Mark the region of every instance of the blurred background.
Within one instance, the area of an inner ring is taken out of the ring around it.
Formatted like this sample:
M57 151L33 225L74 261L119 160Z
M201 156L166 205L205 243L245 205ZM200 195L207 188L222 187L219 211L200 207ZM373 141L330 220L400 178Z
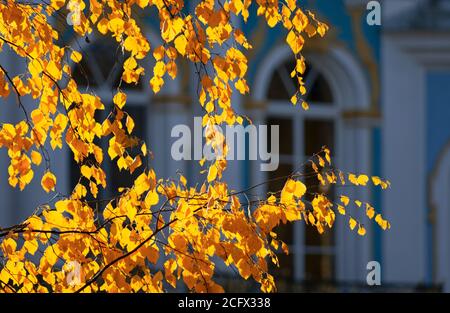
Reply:
M301 6L312 11L331 27L326 37L307 41L304 52L308 65L305 80L308 91L306 99L310 106L308 111L292 106L289 100L296 87L289 74L295 61L279 28L268 28L262 18L256 18L256 9L246 25L237 19L253 47L247 54L249 61L248 81L251 93L247 96L234 95L233 104L237 111L251 118L254 124L280 125L280 166L276 172L260 172L260 161L230 161L226 178L235 190L241 190L272 178L289 174L324 145L331 148L335 166L341 170L380 176L391 180L391 188L386 191L371 187L359 188L346 186L320 190L333 198L343 194L370 203L391 222L391 230L383 231L373 222L366 221L367 235L362 238L348 228L346 219L337 217L336 226L321 236L301 222L279 228L280 238L290 245L290 255L280 255L280 268L274 270L280 291L450 291L450 92L450 0L380 0L382 11L381 26L367 24L367 0L300 0ZM154 61L151 55L145 62L146 74L138 85L126 87L128 98L126 109L136 121L135 135L146 139L148 146L154 153L153 165L159 177L175 177L181 171L193 185L204 181L197 161L175 161L170 155L172 126L183 124L193 127L193 117L202 115L197 97L195 68L188 63L179 62L177 80L167 79L163 90L155 96L148 85ZM61 24L62 39L83 50L82 68L74 68L75 78L80 85L102 97L104 103L110 103L121 74L121 63L124 59L115 41L93 36L74 40ZM7 167L10 163L4 150L0 154L0 227L4 227L21 221L48 198L41 190L38 178L22 193L11 188L7 181ZM73 164L70 150L66 148L51 153L53 167L58 179L58 191L68 195L79 177L78 167ZM152 13L141 12L139 21L153 49L160 45L158 18ZM133 177L119 172L111 162L105 165L110 185L100 193L104 197L113 194L118 187L131 184ZM258 291L257 285L233 278L233 272L223 269L220 278L227 291ZM373 260L381 264L381 286L369 287L366 283L367 263ZM2 104L0 108L0 122L21 120L21 112ZM252 191L252 197L280 189L282 185L272 182ZM14 63L14 56L2 53L3 61L15 66L18 73L24 69L24 64ZM355 209L352 214L364 221L365 211ZM319 183L309 179L306 184L314 189ZM14 96L5 101L14 104Z

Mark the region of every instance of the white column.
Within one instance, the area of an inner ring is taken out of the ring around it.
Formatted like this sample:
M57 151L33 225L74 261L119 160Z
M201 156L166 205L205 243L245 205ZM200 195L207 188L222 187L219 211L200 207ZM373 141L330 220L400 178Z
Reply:
M383 172L391 181L392 187L383 193L383 209L392 226L390 230L382 233L383 239L383 281L419 283L425 280L426 254L425 229L427 216L425 198L426 186L425 157L425 119L424 70L410 55L400 50L397 40L385 37L382 50L383 68L382 84L383 96L382 100L384 113L383 118L382 136L383 156ZM411 39L417 41L420 39Z

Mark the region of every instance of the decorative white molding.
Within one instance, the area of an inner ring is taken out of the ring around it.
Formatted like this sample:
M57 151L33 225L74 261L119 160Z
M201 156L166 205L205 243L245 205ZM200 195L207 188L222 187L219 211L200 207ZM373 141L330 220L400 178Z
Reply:
M392 31L386 33L384 37L394 42L398 48L411 57L428 70L438 69L439 70L450 69L450 32L441 32L415 31L408 32L400 31L398 32Z
M333 47L325 54L306 54L305 58L315 66L328 80L334 96L337 102L341 104L345 110L358 109L360 110L369 108L370 104L370 88L367 77L357 60L344 48L337 47ZM255 81L252 88L253 92L252 97L255 101L264 101L266 92L269 85L271 76L274 70L287 59L293 57L290 48L286 45L281 45L271 50L261 63L262 65L255 76Z

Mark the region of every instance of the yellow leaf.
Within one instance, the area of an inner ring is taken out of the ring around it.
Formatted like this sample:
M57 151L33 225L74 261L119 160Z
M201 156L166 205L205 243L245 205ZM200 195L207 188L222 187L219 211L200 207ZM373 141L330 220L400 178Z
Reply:
M380 177L376 176L372 176L372 180L374 185L378 185L382 182L381 181Z
M174 60L176 59L178 54L175 48L170 46L169 46L165 52L166 54L169 58L169 59Z
M91 194L92 194L94 198L97 198L98 192L98 188L97 184L96 184L92 181L90 181L89 186L90 184L90 188Z
M385 188L389 187L390 183L389 181L383 181L380 177L376 176L373 176L372 179L373 184L376 186L380 185L382 189L387 189Z
M92 175L92 171L91 167L89 167L86 165L82 165L81 170L81 172L82 176L87 177L85 178L90 179Z
M358 233L360 236L364 236L366 233L366 229L361 225L359 225L358 232Z
M126 127L129 134L131 134L135 126L134 120L128 115L126 119Z
M340 196L340 200L346 207L349 203L349 199L350 201L349 197L342 195Z
M176 278L173 274L177 267L177 263L176 261L172 259L168 259L164 264L165 274L166 280L172 287L176 287Z
M296 105L298 100L296 95L293 95L290 100L293 105L295 106Z
M135 37L129 36L125 39L124 44L125 51L126 50L132 52L132 55L134 55L139 51L139 47L138 42Z
M210 182L216 179L217 175L217 168L215 164L212 164L209 169L207 178L208 182Z
M133 160L132 164L130 166L129 170L131 174L138 168L142 165L142 161L140 156L138 154Z
M24 243L24 247L29 254L34 255L38 249L38 244L37 240L33 239L35 240L26 240Z
M82 55L78 51L74 51L71 53L71 57L70 57L73 62L78 63L82 60Z
M291 30L286 38L286 41L291 48L294 54L298 54L302 49L303 48L304 40L302 36L301 35L297 35L293 30Z
M126 214L127 216L130 220L131 221L133 221L137 213L137 208L133 205L128 205L127 208Z
M348 176L349 181L353 184L355 185L359 185L359 183L356 175L351 173Z
M41 73L43 69L41 64L39 60L38 59L35 59L31 60L28 66L29 71L32 76L36 76L40 74Z
M4 240L1 245L3 250L6 254L6 255L10 255L14 253L16 251L17 245L16 241L12 238L8 238Z
M54 191L55 189L56 182L56 178L54 174L49 171L47 171L42 178L41 183L41 185L46 192Z
M306 186L300 181L296 181L295 184L295 188L294 195L298 198L300 198L305 194L306 190Z
M146 156L147 154L147 147L145 143L143 143L141 147L141 151L143 156Z
M137 3L141 8L145 8L147 5L148 7L149 1L150 0L138 0L136 1Z
M113 98L113 102L121 109L123 108L126 102L127 97L125 93L121 92L118 92Z
M390 227L390 223L382 218L381 214L377 214L375 218L376 223L384 230L389 229Z
M146 196L144 201L145 201L146 206L149 208L154 205L156 205L159 201L159 196L155 189L151 191L149 191Z
M375 218L375 220L379 225L381 223L383 219L382 218L381 214L377 214Z
M346 213L345 208L343 206L339 205L336 207L338 207L338 211L341 215L345 215Z
M365 186L367 183L369 179L367 175L359 175L357 179L359 185Z
M296 0L287 0L288 8L292 11L294 11L296 8Z
M165 52L164 46L158 46L160 47L155 48L153 52L153 55L156 61L159 61L163 59Z
M150 85L154 93L158 93L161 89L164 83L164 81L161 77L157 76L153 76L151 80L150 81Z
M236 89L242 94L244 95L245 93L249 91L249 88L245 80L246 79L239 79L235 84Z
M295 181L291 179L288 179L285 184L282 190L281 195L281 203L288 205L289 204L292 202L296 186Z
M31 159L32 163L38 166L40 165L42 161L42 157L40 153L36 151L33 150L31 153Z
M296 65L295 70L301 74L305 74L304 73L306 69L306 63L304 59L305 58L298 58L296 61Z
M367 206L366 210L366 214L371 220L374 217L375 213L375 212L374 208L368 205Z
M48 246L44 252L44 254L41 260L42 263L42 259L44 259L48 262L50 266L53 266L56 262L58 258L58 257L55 252L55 250L52 246Z
M306 101L302 101L302 107L305 111L308 110L309 110L309 106L307 102Z
M180 54L184 56L186 54L187 40L185 36L184 35L180 35L175 38L174 43L176 49Z
M158 260L159 256L159 252L157 247L149 246L151 247L144 247L140 249L141 254L147 258L151 263L156 264L156 263Z
M286 218L289 222L295 221L300 219L301 218L300 211L298 210L293 206L287 206L285 210L284 211Z
M251 267L246 260L247 259L242 258L237 262L236 267L238 270L240 274L244 279L248 279L250 277L252 269Z
M349 221L349 226L351 230L353 230L357 224L356 220L354 218L350 218Z
M331 163L330 150L327 148L324 149L325 155L325 157L329 165L331 165Z
M106 34L108 31L108 20L105 18L103 18L98 22L97 27L97 28L101 34L106 35Z
M309 213L308 217L308 221L313 225L315 224L315 219L313 214L311 213Z
M64 0L52 0L51 3L51 7L56 10L58 10L62 7L64 6L66 1Z
M182 31L184 24L185 26L185 21L180 17L176 17L173 19L166 19L166 21L163 25L161 34L163 38L166 42L170 42Z
M124 28L125 22L121 19L117 17L112 19L108 22L108 26L109 30L116 34L120 34L124 32Z
M163 61L157 61L153 69L154 75L158 77L163 77L165 73L166 69L166 67Z
M171 61L166 64L166 70L169 75L172 79L175 79L177 74L177 66L175 62L176 61Z
M307 91L306 88L302 82L300 82L299 90L301 94L301 95L305 95Z
M117 162L117 165L119 169L120 170L129 168L128 167L127 159L123 157L120 157Z
M76 199L80 199L86 196L87 192L87 191L86 187L81 184L77 184L74 189L73 193L72 194Z
M180 181L183 186L186 186L187 182L186 178L182 175L180 177Z
M287 255L289 255L289 248L287 244L283 242L281 244L282 251Z
M49 61L46 67L46 71L53 79L57 80L61 79L62 73L62 72L57 65L52 59L51 61Z

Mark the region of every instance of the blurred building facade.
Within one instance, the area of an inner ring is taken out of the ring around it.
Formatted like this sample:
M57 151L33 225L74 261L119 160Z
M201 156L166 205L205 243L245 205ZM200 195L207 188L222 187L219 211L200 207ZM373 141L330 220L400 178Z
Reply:
M280 255L280 268L275 270L281 291L342 291L371 290L366 286L367 262L374 260L381 264L383 288L402 291L442 287L450 292L450 125L450 8L447 1L431 0L409 0L381 1L383 12L381 27L367 25L367 0L304 0L304 5L331 26L326 38L308 40L304 50L308 65L305 81L308 88L306 99L310 106L308 112L292 106L289 100L296 86L289 76L294 60L280 29L267 27L261 18L253 18L241 26L254 47L248 52L249 62L248 81L251 90L249 96L234 95L233 104L239 113L249 116L255 124L280 125L280 166L276 172L261 172L259 161L231 161L225 177L235 190L242 190L272 178L287 175L295 170L309 170L298 166L325 144L331 148L336 168L346 171L380 176L391 180L391 189L342 187L316 191L327 192L332 198L343 194L371 203L390 220L392 228L384 233L375 223L365 222L369 232L364 238L349 230L346 219L337 217L335 228L321 237L302 222L280 228L280 236L289 244L291 252L288 256ZM170 152L172 142L171 131L175 125L185 124L193 127L193 117L202 115L197 99L195 70L190 64L180 62L177 80L168 79L160 94L154 95L148 84L154 62L150 56L145 63L146 75L141 83L128 89L127 111L134 117L136 124L135 134L146 140L154 155L153 165L159 177L176 177L180 171L192 182L203 182L198 161L174 161ZM79 84L101 96L105 103L111 103L121 66L117 43L93 37L72 44L83 50L83 69L74 69ZM19 222L39 205L48 201L48 196L42 192L37 178L23 193L12 189L7 182L8 159L5 152L1 151L0 162L0 198L2 202L0 213L0 228ZM51 158L61 194L69 194L78 176L68 148L52 152ZM131 181L132 177L116 171L112 163L106 163L110 187L100 193L104 198ZM161 44L158 33L159 25L156 18L142 15L141 24L153 48ZM13 96L0 106L0 122L21 120L20 110L13 110L15 103ZM280 184L269 183L251 191L260 195L270 190L280 190ZM224 278L231 290L253 290L252 284L235 284ZM14 57L7 55L2 61L14 64ZM361 209L353 214L363 220L365 212ZM16 72L24 71L24 65L16 64ZM315 189L316 182L307 180L308 185Z

